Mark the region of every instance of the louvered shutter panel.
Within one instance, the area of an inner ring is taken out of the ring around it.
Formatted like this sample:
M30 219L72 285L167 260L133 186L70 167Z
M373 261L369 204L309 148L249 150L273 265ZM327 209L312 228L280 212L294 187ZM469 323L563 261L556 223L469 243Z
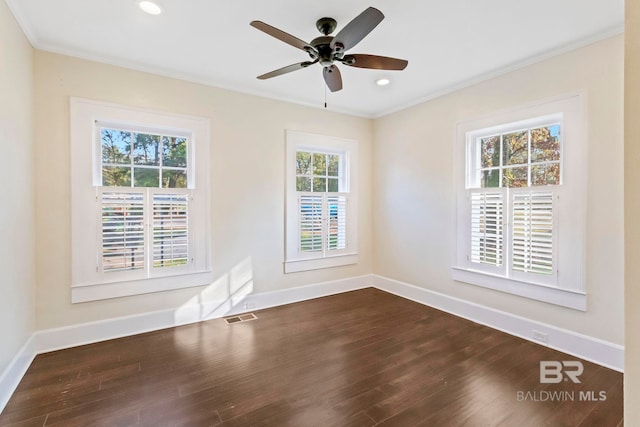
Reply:
M302 195L299 197L300 239L300 252L309 252L322 251L323 239L323 195Z
M553 192L525 192L523 193L514 193L512 201L512 253L512 267L514 271L547 275L553 275Z
M156 268L183 265L187 264L189 255L188 246L188 194L180 194L154 193L153 196L152 218L153 260L153 267Z
M471 210L471 236L470 261L473 263L489 265L498 267L503 265L504 242L503 232L504 224L503 212L504 208L504 197L502 192L472 192L470 196Z
M327 197L328 218L327 237L327 250L330 251L341 250L346 248L346 224L347 200L346 196L338 195L332 195Z
M102 242L102 270L105 272L143 269L145 261L144 240L144 193L135 193L103 192L101 196Z

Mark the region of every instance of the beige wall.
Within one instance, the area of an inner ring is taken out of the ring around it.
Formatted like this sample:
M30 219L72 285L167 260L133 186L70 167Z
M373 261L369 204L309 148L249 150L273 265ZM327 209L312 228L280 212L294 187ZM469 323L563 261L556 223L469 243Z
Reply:
M34 330L35 320L34 194L33 187L33 152L34 146L32 132L33 102L33 50L4 1L0 1L0 149L2 153L2 166L0 170L0 180L3 190L0 205L0 371L1 374Z
M374 124L374 273L497 309L619 344L624 344L623 244L623 37L618 36L553 58L376 120ZM490 113L572 92L586 89L588 97L588 176L587 275L588 309L586 313L452 281L454 213L453 161L456 124Z
M212 213L213 259L215 277L224 280L231 273L249 266L254 281L254 292L263 292L371 273L371 202L372 124L370 120L309 108L49 53L35 51L37 170L36 174L37 196L37 329L43 329L158 310L177 308L199 296L204 288L195 288L73 305L70 301L70 163L69 140L69 97L73 96L205 117L211 120ZM285 129L332 135L359 140L359 237L360 261L358 265L294 274L283 275L284 237L284 139Z
M626 1L625 66L625 175L624 179L625 195L625 310L626 326L625 365L625 425L632 426L640 425L640 312L638 305L640 298L640 171L637 164L640 160L640 90L640 1Z

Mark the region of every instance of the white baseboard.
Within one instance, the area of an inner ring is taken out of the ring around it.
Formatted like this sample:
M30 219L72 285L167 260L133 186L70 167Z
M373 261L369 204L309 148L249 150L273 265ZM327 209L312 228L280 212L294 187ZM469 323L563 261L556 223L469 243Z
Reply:
M598 364L620 372L624 371L624 347L616 344L522 317L490 308L464 300L373 274L373 284L376 288L472 321L545 346L545 344L533 338L533 330L545 333L548 337L547 346L554 349Z
M264 293L249 295L245 298L245 302L249 305L250 309L240 309L230 314L234 314L250 310L256 310L288 304L351 291L365 288L373 286L372 279L372 275L364 275L355 277L316 284Z
M22 347L5 370L0 377L0 411L1 413L15 390L35 357L37 353L36 346L35 335L32 335Z
M74 325L66 327L38 331L34 335L37 343L36 352L41 353L123 337L197 322L266 308L288 304L368 287L372 286L370 275L360 276L270 292L251 294L246 294L241 290L226 300L199 303L195 302L176 309L165 310Z

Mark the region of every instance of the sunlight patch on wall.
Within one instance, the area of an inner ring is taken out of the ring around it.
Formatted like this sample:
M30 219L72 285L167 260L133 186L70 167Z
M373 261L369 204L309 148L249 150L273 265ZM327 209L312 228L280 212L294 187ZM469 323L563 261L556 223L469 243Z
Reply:
M175 310L175 324L184 324L221 317L227 315L233 310L237 312L242 311L242 303L254 290L252 262L251 257L247 257L217 279Z

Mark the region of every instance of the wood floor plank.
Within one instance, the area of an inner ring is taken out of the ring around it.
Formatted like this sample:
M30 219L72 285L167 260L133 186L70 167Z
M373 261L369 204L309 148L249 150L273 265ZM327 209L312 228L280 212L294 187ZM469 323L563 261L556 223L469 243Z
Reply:
M539 361L544 360L577 360L576 358L375 289L370 288L255 312L258 319L229 326L220 319L38 355L0 417L0 426L242 426L472 426L531 426L545 425L616 426L622 423L622 374L585 361L581 384L539 384ZM606 390L607 401L518 401L516 393L522 391Z
M45 423L47 418L46 414L45 416L39 416L34 418L28 419L24 419L20 421L13 423L6 424L7 426L14 427L42 427Z

